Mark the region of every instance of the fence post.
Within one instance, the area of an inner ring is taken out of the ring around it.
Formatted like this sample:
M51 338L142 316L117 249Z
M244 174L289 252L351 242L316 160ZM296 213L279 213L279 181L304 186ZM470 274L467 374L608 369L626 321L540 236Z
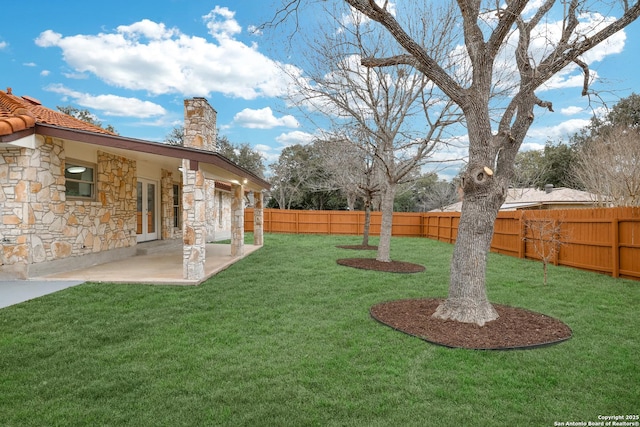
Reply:
M613 218L611 223L612 241L612 276L617 279L619 276L620 259L619 254L620 249L619 246L619 218Z
M519 210L519 217L518 221L519 226L518 241L518 257L522 259L525 258L526 250L526 243L525 238L526 232L525 228L524 215L525 214L524 210Z
M554 249L554 265L557 266L559 265L560 247L560 242L561 236L560 232L555 230L560 230L560 220L554 219L552 223L552 229L553 233L552 235L551 242L554 246L553 251Z

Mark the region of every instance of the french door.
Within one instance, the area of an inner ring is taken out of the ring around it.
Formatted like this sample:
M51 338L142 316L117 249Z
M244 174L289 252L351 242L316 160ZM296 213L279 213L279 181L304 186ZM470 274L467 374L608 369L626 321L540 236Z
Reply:
M158 238L157 228L158 222L157 214L158 210L157 204L158 196L157 198L158 187L157 182L140 178L137 180L137 242L141 242L155 240Z

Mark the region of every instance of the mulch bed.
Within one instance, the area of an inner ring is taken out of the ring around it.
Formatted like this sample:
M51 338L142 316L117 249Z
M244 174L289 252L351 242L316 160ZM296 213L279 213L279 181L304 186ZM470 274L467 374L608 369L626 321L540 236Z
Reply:
M454 348L489 350L530 349L558 343L569 339L572 335L571 329L561 321L535 312L503 305L493 304L500 317L481 326L449 320L435 319L432 315L443 299L410 299L382 303L372 306L370 312L372 317L382 323L394 329L419 338L431 343Z
M406 262L396 261L385 262L379 261L373 258L348 258L344 259L338 259L337 262L340 265L356 268L377 271L397 273L416 273L424 271L425 267L421 265Z
M376 245L365 245L359 244L361 245L342 245L336 246L337 248L353 250L378 250L378 246Z

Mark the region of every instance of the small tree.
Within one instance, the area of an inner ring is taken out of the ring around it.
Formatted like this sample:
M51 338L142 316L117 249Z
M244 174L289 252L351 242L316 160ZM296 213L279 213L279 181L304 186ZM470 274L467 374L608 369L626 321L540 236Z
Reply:
M563 225L561 220L538 215L529 215L523 214L523 222L525 229L524 241L529 243L537 257L539 257L543 264L544 285L546 286L548 282L548 264L553 261L557 265L557 258L560 252L561 245L565 243L565 236L563 236Z
M368 144L358 144L339 138L329 137L324 140L315 143L319 148L323 165L330 172L329 179L334 187L342 191L347 198L349 210L353 210L357 198L362 199L365 212L362 246L369 246L369 238L371 211L374 198L381 192L381 181L376 175L377 171L375 158L372 153L366 151Z

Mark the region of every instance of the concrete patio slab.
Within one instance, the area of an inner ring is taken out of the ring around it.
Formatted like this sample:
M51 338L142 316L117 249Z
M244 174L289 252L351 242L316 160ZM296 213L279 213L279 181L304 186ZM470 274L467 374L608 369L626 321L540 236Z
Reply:
M197 285L212 276L260 248L260 246L244 244L244 255L231 257L231 246L227 244L206 244L205 277L201 280L189 280L183 278L183 255L181 246L171 248L161 252L135 256L122 260L97 265L86 268L49 275L38 278L44 280L62 280L120 283L162 284L173 285Z

